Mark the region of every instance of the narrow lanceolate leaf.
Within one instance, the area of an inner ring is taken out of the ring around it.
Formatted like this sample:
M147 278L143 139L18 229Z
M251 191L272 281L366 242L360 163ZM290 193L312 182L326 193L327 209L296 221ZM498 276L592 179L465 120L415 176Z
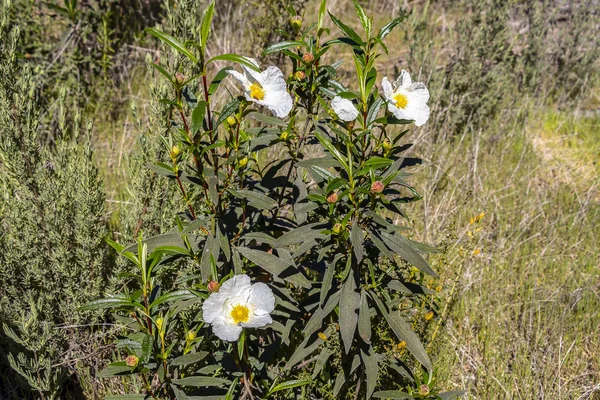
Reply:
M192 376L184 378L173 380L173 384L174 383L180 386L199 387L204 387L211 386L222 387L230 384L231 382L225 379L205 376Z
M224 106L222 110L216 123L215 124L213 129L217 129L227 118L236 112L237 112L240 106L240 101L236 98L232 100Z
M204 359L209 353L204 351L199 351L199 352L187 354L178 357L171 361L170 365L175 366L183 366L196 363Z
M322 370L325 364L329 358L333 353L333 350L329 349L330 348L325 347L321 352L318 357L315 363L315 364L311 378L314 379L317 377Z
M325 226L320 222L304 225L287 232L276 240L274 247L278 248L280 247L284 247L307 241L314 239L324 238L326 236L320 232L325 229Z
M215 61L229 61L234 62L247 67L258 72L260 72L259 68L252 59L247 57L235 54L224 54L213 57L207 61L207 65Z
M357 221L355 220L352 225L351 233L350 237L353 249L355 255L357 260L358 265L362 260L364 251L363 242L363 233Z
M222 68L214 77L208 89L209 96L215 93L219 86L225 78L230 75L227 71L234 69L230 66L229 66Z
M366 290L361 290L359 311L358 326L359 335L363 340L366 344L370 344L371 332L371 327L370 314L367 296Z
M466 394L466 392L461 390L462 391L452 391L440 393L437 395L439 399L444 400L454 400L459 398Z
M367 379L366 398L369 399L374 391L377 381L379 369L378 366L376 354L370 346L367 353L361 349L361 358L365 368Z
M231 190L230 191L234 196L247 199L252 206L258 209L269 209L273 207L278 203L273 199L261 193L255 191L247 190L241 190L237 191Z
M152 335L145 335L143 340L142 341L142 347L141 345L142 352L141 363L144 364L149 362L151 353L153 348L153 341L154 339Z
M344 156L334 147L333 143L319 132L315 131L314 135L333 157L334 157L342 164L343 168L347 171L349 170L348 162L345 156Z
M405 17L403 16L394 19L387 24L381 28L377 36L380 40L383 39L392 32L393 29L405 19Z
M189 51L182 43L172 36L154 28L146 28L145 31L150 34L156 37L166 44L170 47L182 54L195 63L199 62L198 61L194 54Z
M133 369L127 366L123 360L122 362L118 362L112 363L101 371L98 375L99 377L104 378L112 377L117 376L128 375L132 374Z
M132 307L136 304L130 300L118 298L104 298L106 299L101 299L89 302L81 307L82 310L92 310L108 308Z
M123 395L111 395L104 397L104 400L143 400L147 399L147 396L143 394L127 394Z
M357 16L358 16L361 23L365 31L365 32L370 33L371 29L371 22L370 20L365 13L364 10L357 0L353 0L353 2Z
M212 1L206 9L201 27L201 47L204 54L206 47L206 45L209 36L214 10L214 1Z
M326 0L321 0L321 2L318 14L317 27L317 32L320 31L323 26L324 18L326 10Z
M181 289L183 290L178 290L167 293L162 295L152 302L150 307L152 308L159 305L164 303L182 300L186 300L191 298L196 297L193 293L186 289Z
M255 264L264 269L268 272L281 278L297 286L299 286L310 289L311 285L306 277L300 273L293 273L293 266L286 261L272 254L260 250L245 248L247 247L237 247L237 251L243 256ZM290 275L287 274L288 270L292 270ZM283 274L285 270L286 274Z
M379 96L374 102L369 109L366 122L368 127L376 120L379 112L383 104L383 99Z
M298 363L305 358L311 354L320 346L325 342L322 338L317 338L312 344L307 346L310 337L306 337L289 359L284 368L285 370L289 370Z
M173 83L173 74L169 73L166 69L159 65L155 63L151 63L150 65L154 68L166 78L169 82Z
M382 232L381 237L386 240L386 244L391 250L399 255L403 259L423 272L436 277L438 276L410 242L410 241L399 234L392 235L386 232Z
M360 295L356 291L356 285L352 270L350 275L342 287L340 301L340 312L339 319L340 331L346 354L348 354L352 345L358 319L358 315L356 313L360 303Z
M265 55L281 51L282 50L294 47L301 47L306 45L307 44L301 41L285 41L270 46L266 49L264 50L263 55Z
M346 381L345 375L343 371L340 371L336 377L333 390L333 395L337 397L344 384Z
M425 367L430 370L432 369L431 362L421 342L411 327L411 325L406 322L398 312L388 313L388 310L375 293L370 292L370 296L374 301L381 314L399 340L405 340L408 349L415 358Z
M341 21L333 15L330 12L329 15L332 20L336 26L341 29L344 34L358 45L362 45L363 43L362 39L361 38L353 29L346 25Z
M408 394L403 392L397 391L387 390L389 391L379 391L374 393L372 397L376 398L385 399L414 399L413 397Z
M278 391L291 389L309 384L312 382L309 380L291 380L279 384L274 387L270 390L269 391L268 395L269 395Z
M191 126L192 134L196 134L202 126L206 109L207 102L203 101L199 101L197 106L195 108L192 113L192 122Z

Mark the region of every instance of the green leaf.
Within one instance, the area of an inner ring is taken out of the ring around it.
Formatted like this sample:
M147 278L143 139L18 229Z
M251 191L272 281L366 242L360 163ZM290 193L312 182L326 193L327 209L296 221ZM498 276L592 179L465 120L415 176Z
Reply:
M204 376L193 376L185 378L173 380L173 383L180 386L201 387L211 386L222 387L230 384L232 382L226 379Z
M284 42L277 43L268 47L268 48L264 50L263 55L265 55L277 52L293 47L301 47L306 46L306 43L301 41L282 41Z
M291 389L294 388L306 385L311 383L311 381L309 380L290 380L277 385L268 392L267 396L278 391Z
M362 7L357 1L358 0L352 0L353 3L355 8L356 13L359 18L360 22L368 36L369 36L371 29L372 24L370 19L369 19L365 13L363 8Z
M317 32L319 32L323 26L324 18L326 10L326 0L321 0L321 2L318 14L317 27Z
M342 167L338 160L335 159L330 156L325 156L327 157L313 158L300 161L297 165L303 167L308 167L317 166L323 168L338 167Z
M216 131L217 128L231 115L238 111L240 106L240 101L236 98L232 100L224 106L215 125L213 129Z
M321 239L327 236L321 233L325 228L324 222L317 222L298 227L287 232L277 239L273 247L277 248L290 246L301 242L308 241L315 239Z
M201 48L204 54L206 49L206 45L210 32L211 24L213 16L214 8L214 1L212 1L207 8L204 15L201 27Z
M142 356L140 360L141 364L145 364L149 362L151 353L153 348L153 336L151 335L145 335L143 340L142 343L141 350L142 348Z
M280 276L283 272L289 269L295 269L292 265L286 261L272 254L270 254L261 250L250 249L245 247L237 247L238 252L243 256L255 264L264 269L268 272L281 278L297 286L300 286L306 288L310 288L311 286L310 282L301 273L297 273L287 276Z
M432 368L431 362L423 346L415 332L412 330L411 325L406 322L398 312L389 313L384 305L375 293L370 292L370 296L375 302L381 314L387 322L390 327L399 340L405 340L408 349L415 358L430 371Z
M396 18L391 21L387 24L381 28L377 36L380 40L384 39L386 36L390 34L395 27L405 19L405 15L400 17Z
M98 377L103 378L113 377L116 376L129 375L133 373L133 368L126 365L124 361L119 361L121 362L116 362L112 363L101 371L98 375Z
M359 45L363 45L364 44L361 37L351 28L345 24L333 15L330 13L328 13L330 17L336 26L338 26L346 36L355 42Z
M391 250L399 255L403 259L423 272L436 277L438 276L413 246L408 239L399 234L393 235L386 232L381 233L382 238L386 240L386 244Z
M371 328L371 319L369 306L366 291L363 289L361 289L359 310L358 325L359 335L367 345L371 343L370 339L372 333Z
M369 109L366 122L367 123L367 127L370 127L372 124L377 118L377 116L382 106L384 101L381 97L377 97L377 98L373 103Z
M358 221L354 220L352 224L350 239L351 243L352 243L353 251L355 255L357 260L358 265L362 260L364 252L363 241L363 233L361 228L359 225Z
M337 398L338 395L341 389L346 381L346 379L345 375L343 371L341 371L337 374L336 379L334 385L333 391L333 395Z
M314 135L319 141L327 150L327 151L341 163L344 169L348 172L349 168L348 163L346 157L341 154L334 146L329 139L325 137L322 133L315 131Z
M196 297L193 293L186 289L178 290L167 293L159 297L151 303L150 308L152 308L161 304L168 302L183 300L186 300L191 298Z
M192 113L192 122L191 126L192 134L196 134L202 126L205 114L206 108L208 103L205 101L199 101Z
M173 79L173 74L171 74L165 69L161 66L155 63L151 63L150 65L156 69L160 73L167 78L168 81L172 83L174 82Z
M339 315L340 334L343 342L346 354L348 354L352 345L358 319L356 312L360 304L360 296L356 291L356 284L353 272L351 272L349 277L343 285L341 291Z
M374 391L377 381L379 370L377 361L377 357L373 350L373 349L370 345L367 353L361 349L360 353L361 357L367 377L366 398L369 399Z
M229 66L222 68L214 77L208 89L208 92L209 96L215 93L219 86L222 82L229 74L227 71L233 70L233 67Z
M143 400L147 399L149 395L139 394L127 394L123 395L110 395L103 398L106 400Z
M174 49L195 63L199 62L198 61L194 54L189 51L185 46L174 37L154 28L146 28L145 31L150 34L156 37L166 44L170 47Z
M298 346L296 350L289 359L284 368L284 370L290 370L290 369L312 353L320 346L325 342L322 338L317 338L311 345L307 346L310 336L305 338L302 343Z
M315 363L315 364L311 378L315 379L321 371L325 364L329 358L333 353L333 350L329 349L330 348L325 347L321 352L318 357Z
M259 68L252 59L247 57L235 54L225 54L213 57L207 61L207 65L215 61L229 61L234 62L247 67L258 72L260 72Z
M199 351L195 353L191 353L180 356L176 358L171 361L170 365L175 366L183 366L196 363L204 359L209 353L204 351Z
M277 203L275 200L263 194L256 191L248 190L241 190L237 191L233 190L229 190L233 195L239 198L243 198L248 200L252 206L260 210L269 209L275 206Z
M414 400L414 398L408 394L403 392L397 391L390 390L386 391L379 391L374 393L372 397L376 398L387 399L409 399Z
M263 114L255 112L249 114L250 117L256 120L264 123L270 125L280 126L283 127L287 127L287 122L286 122L281 119Z
M81 310L93 310L110 308L133 307L137 305L130 300L119 298L106 298L92 301L80 307Z
M158 163L154 164L149 164L147 165L149 169L160 175L165 176L169 178L176 178L176 175L174 169L173 171L173 167L168 165L164 163Z

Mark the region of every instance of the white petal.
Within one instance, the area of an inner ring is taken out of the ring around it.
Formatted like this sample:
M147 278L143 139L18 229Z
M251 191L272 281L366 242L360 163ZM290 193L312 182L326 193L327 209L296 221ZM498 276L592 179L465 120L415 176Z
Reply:
M401 75L396 82L396 88L405 88L403 89L410 87L412 83L412 80L409 73L405 70L404 69L401 71Z
M266 283L259 282L252 285L250 292L250 296L248 302L252 307L254 309L254 313L260 315L272 312L275 307L275 299L272 291Z
M391 99L393 93L393 89L392 85L389 81L387 77L384 77L382 80L382 85L385 97L389 99Z
M259 83L259 84L263 85L261 73L254 70L243 65L242 64L242 68L246 71L246 73L250 75L251 79L252 80ZM259 68L259 64L255 59L247 57L247 59L251 61L257 68Z
M213 332L219 339L232 342L238 339L242 330L242 327L234 324L229 323L222 318L217 318L212 327Z
M412 118L408 115L404 109L399 108L395 106L395 102L392 100L388 102L388 109L395 117L399 119L412 120Z
M284 90L280 90L276 91L268 89L270 90L265 90L265 96L263 100L259 101L253 100L258 104L262 105L266 107L270 110L279 118L283 118L287 116L291 110L293 106L293 102L292 98L288 92Z
M203 314L203 318L206 323L213 323L213 320L227 312L225 305L227 298L221 294L221 291L216 293L212 293L204 302L202 306Z
M246 90L250 87L251 83L245 75L236 71L232 70L229 70L226 72L241 82L245 90Z
M409 95L410 93L410 98L415 98L419 100L419 102L423 103L427 103L430 97L428 90L424 84L420 82L417 82L412 84L408 90Z
M343 98L339 96L335 96L332 100L331 105L334 111L340 119L347 122L354 121L358 117L359 113L355 106L353 105L352 101Z
M250 276L243 274L235 275L230 279L223 283L218 293L225 297L227 301L226 305L230 306L226 313L228 313L232 307L238 304L246 304L250 295L251 283Z
M273 322L272 317L268 314L265 314L261 315L252 315L248 322L240 324L244 327L252 328L261 327L269 324Z
M412 115L412 119L416 120L415 121L415 126L420 126L424 125L427 121L429 117L430 113L430 109L426 104L424 107L415 111Z
M261 85L267 89L270 89L274 91L286 91L287 87L284 75L280 69L274 66L269 66L266 70L261 73Z

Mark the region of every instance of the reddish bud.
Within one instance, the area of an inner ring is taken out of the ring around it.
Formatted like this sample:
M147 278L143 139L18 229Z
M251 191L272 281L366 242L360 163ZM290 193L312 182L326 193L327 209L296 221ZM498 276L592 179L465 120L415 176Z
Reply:
M384 185L381 181L376 181L372 183L371 188L371 192L374 193L378 194L383 192L385 186Z
M314 57L312 53L308 52L307 52L302 56L302 60L306 63L312 63L310 62L314 61Z
M182 84L185 82L186 78L182 73L178 72L175 75L175 79L177 83Z
M328 203L333 204L337 202L338 200L338 196L336 192L334 192L328 196L326 200L327 200Z
M294 75L295 78L300 81L304 80L306 77L306 73L303 71L297 71Z
M212 281L212 280L208 283L207 287L208 291L212 293L218 292L220 288L220 284L216 281Z
M126 365L133 368L137 366L139 362L139 358L137 356L133 355L129 355L125 360Z

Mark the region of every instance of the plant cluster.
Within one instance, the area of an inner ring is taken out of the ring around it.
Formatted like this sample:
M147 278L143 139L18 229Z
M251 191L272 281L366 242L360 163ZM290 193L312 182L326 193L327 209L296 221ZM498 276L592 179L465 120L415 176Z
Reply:
M326 1L321 2L316 23L305 28L301 16L288 7L295 33L265 50L264 55L279 52L290 58L291 72L287 77L274 65L262 70L254 59L234 54L207 56L215 3L208 5L197 38L178 38L153 27L146 30L178 54L180 61L174 71L158 63L150 63L172 88L161 103L169 107L168 130L160 137L170 160L149 165L154 172L168 178L179 191L186 211L178 213L173 231L145 239L141 233L135 245L126 246L109 239L109 244L136 267L123 275L125 291L86 304L87 309L116 309L125 331L115 344L123 353L122 360L112 363L101 373L103 377L133 375L142 380L145 389L138 398L185 398L196 395L218 398L288 398L295 393L303 398L317 398L327 394L340 398L451 398L459 393L440 394L433 381L431 360L409 321L411 304L432 291L423 284L427 276L437 276L422 255L436 250L405 237L408 228L397 220L407 217L403 205L421 198L408 181L406 169L421 162L404 154L412 145L401 143L409 129L398 131L397 126L422 125L429 119L428 90L405 71L392 83L384 76L380 93L376 65L380 52L389 52L383 41L404 18L396 18L377 31L359 3L352 2L364 32L360 34L335 16L328 14L342 36L325 42ZM354 62L356 87L346 87L335 78L339 63L327 64L327 56L338 46L349 46ZM233 94L219 110L211 100L229 76L241 83L242 94ZM409 351L413 359L407 363L386 349L389 342ZM237 63L243 72L229 65L210 76L211 67L216 61ZM182 275L170 266L183 260L196 266ZM268 157L269 150L282 149L284 156L274 160ZM400 389L409 388L412 396Z

